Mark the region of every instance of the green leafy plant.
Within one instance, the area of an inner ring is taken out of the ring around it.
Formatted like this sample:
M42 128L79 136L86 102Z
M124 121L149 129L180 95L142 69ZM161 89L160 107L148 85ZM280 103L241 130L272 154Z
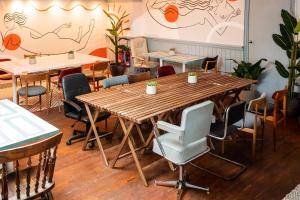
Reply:
M276 68L279 74L284 78L288 78L288 94L292 99L294 92L294 87L296 78L300 76L300 63L298 60L300 56L300 51L299 46L300 42L299 40L300 24L295 17L291 15L288 11L282 9L281 16L284 24L280 24L280 34L273 34L272 36L275 43L282 49L286 52L289 59L289 65L287 70L282 63L277 60L275 62Z
M149 86L157 86L157 82L155 81L150 81L146 84Z
M251 62L247 62L241 61L239 62L233 59L231 59L235 64L236 62L237 66L238 67L234 68L234 73L233 71L232 75L237 77L250 79L255 80L257 80L259 76L265 68L262 68L261 65L262 61L267 61L267 59L263 58L262 58L254 64L250 63Z
M189 72L188 75L191 76L196 76L197 75L196 72Z
M111 26L111 28L106 29L109 34L106 34L106 35L114 46L114 49L109 49L114 53L115 59L115 64L117 65L119 64L118 55L119 49L123 49L124 51L128 50L128 47L126 45L122 45L121 46L120 41L125 38L120 38L124 31L131 29L128 27L124 27L128 19L126 18L130 15L125 12L120 16L117 15L113 13L109 13L108 11L103 10L104 13L108 18L110 22Z

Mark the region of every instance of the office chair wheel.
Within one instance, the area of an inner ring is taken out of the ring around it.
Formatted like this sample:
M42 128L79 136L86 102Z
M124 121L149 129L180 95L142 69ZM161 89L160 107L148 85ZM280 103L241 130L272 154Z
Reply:
M88 143L88 147L89 149L93 149L95 146L95 142L93 141Z
M66 140L66 145L70 146L72 143L71 139L70 141L69 139L67 142Z

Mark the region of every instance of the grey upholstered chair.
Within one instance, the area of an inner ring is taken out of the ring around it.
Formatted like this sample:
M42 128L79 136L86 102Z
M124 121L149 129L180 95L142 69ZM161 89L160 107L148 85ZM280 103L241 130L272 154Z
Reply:
M203 190L209 193L209 188L205 188L193 185L184 180L183 176L184 170L184 165L201 156L210 151L207 145L207 138L206 138L210 131L213 110L214 104L212 101L207 101L202 103L189 107L184 110L182 114L181 125L177 126L163 121L157 121L157 128L168 132L160 136L156 133L155 134L153 149L154 152L162 156L173 163L179 166L179 180L175 181L171 181L163 182L157 181L155 185L159 185L178 188L178 197L180 200L182 192L184 186L185 187Z
M109 78L103 80L102 85L103 83L103 88L109 88L113 86L127 84L129 83L128 78L128 76L126 75L120 75L122 76L117 76Z

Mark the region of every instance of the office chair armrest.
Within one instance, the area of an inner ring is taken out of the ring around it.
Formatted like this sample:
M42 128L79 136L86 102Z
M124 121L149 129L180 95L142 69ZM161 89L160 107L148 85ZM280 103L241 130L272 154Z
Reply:
M178 126L162 121L158 121L157 124L157 126L158 128L167 132L176 133L182 135L184 134L184 131L182 127Z
M145 61L145 59L141 57L137 56L132 56L132 58L135 58L142 61Z
M75 109L78 113L82 113L82 109L79 105L72 101L68 100L62 100L64 104L66 104L71 107Z

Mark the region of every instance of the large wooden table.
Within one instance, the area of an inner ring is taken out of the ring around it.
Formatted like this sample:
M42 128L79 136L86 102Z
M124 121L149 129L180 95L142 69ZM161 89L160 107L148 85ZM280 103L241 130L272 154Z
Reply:
M36 56L36 64L29 64L29 59L12 59L11 61L1 62L0 65L0 69L12 75L12 88L13 102L16 103L17 89L17 83L16 76L20 75L25 72L28 73L32 73L52 70L56 70L65 68L70 67L76 67L97 62L105 62L110 61L106 58L89 55L79 53L75 53L74 59L69 59L67 54L54 55L46 56Z
M221 100L228 94L235 94L235 99L242 89L252 84L254 81L245 79L210 73L197 72L198 76L198 84L191 84L187 83L187 73L183 73L160 78L156 79L158 83L158 93L155 95L146 95L145 90L147 81L132 84L123 86L119 86L109 89L103 89L98 92L88 94L76 97L85 104L92 126L84 146L85 146L92 133L96 137L99 148L105 163L108 165L105 154L100 141L94 122L100 111L107 111L117 116L124 132L124 137L121 143L116 156L111 163L111 166L114 167L116 162L120 157L121 152L124 146L127 142L141 178L146 186L148 185L144 174L136 153L134 145L133 137L131 137L133 127L136 127L143 143L143 147L147 147L151 142L154 136L159 133L156 127L156 120L169 120L169 113L176 109L185 107L189 105L209 99L214 100L216 104L215 108L219 114ZM150 120L154 127L150 135L145 142L143 138L139 125L146 120ZM97 108L94 117L90 111L90 107Z

